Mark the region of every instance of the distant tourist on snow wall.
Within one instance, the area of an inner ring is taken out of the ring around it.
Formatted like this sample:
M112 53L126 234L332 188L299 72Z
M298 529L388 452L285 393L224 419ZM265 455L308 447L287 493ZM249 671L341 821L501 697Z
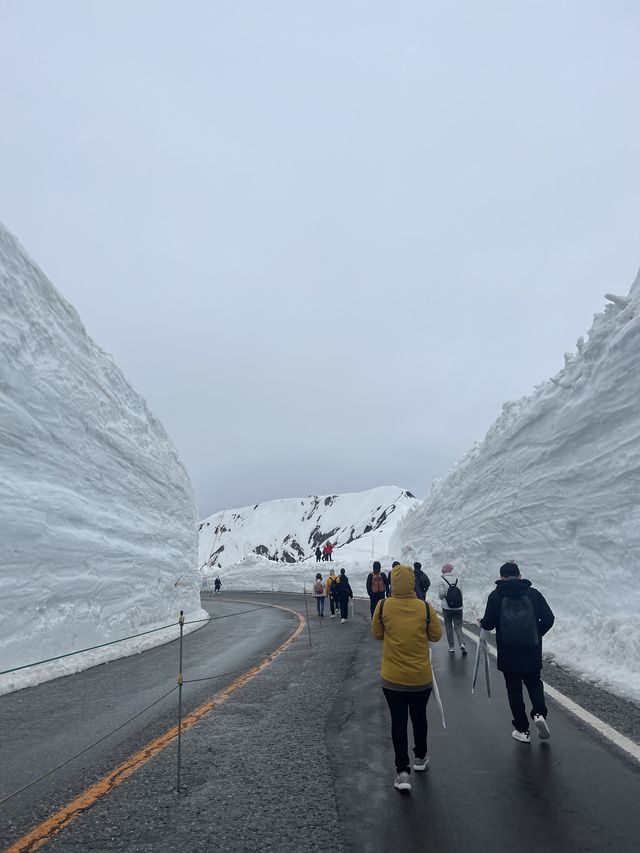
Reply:
M463 640L462 628L463 616L463 602L462 589L459 580L456 576L453 564L447 563L442 566L438 591L441 604L449 648L448 652L455 654L454 631L463 656L467 655L466 645Z
M389 583L386 574L381 571L381 563L376 560L373 564L373 571L367 576L366 587L367 593L370 599L371 616L373 616L377 603L388 595Z
M220 593L222 585L219 577L216 577L214 583L214 593Z
M316 600L317 610L319 617L324 617L325 591L325 586L322 580L321 574L317 572L313 590L313 594Z
M497 657L497 669L503 672L514 725L513 738L524 743L530 743L530 729L523 696L523 684L526 686L532 706L531 714L540 738L547 739L551 735L546 721L547 713L543 684L540 677L542 666L542 638L553 626L555 617L542 594L532 586L530 581L521 577L518 565L514 562L507 562L500 567L500 578L496 583L496 589L489 594L484 615L480 621L481 627L488 631L496 629Z
M333 545L327 542L323 548L323 559L330 561L332 561L332 557Z
M316 561L316 562L320 562L322 558L322 554L321 550L318 546L315 551Z
M333 568L331 568L325 585L325 590L326 594L329 598L331 618L335 618L335 614L337 605L337 587L334 588L334 583L337 579Z
M429 654L429 642L437 642L442 636L442 629L435 611L428 603L417 598L414 590L415 576L410 566L396 564L391 573L392 597L378 602L370 628L374 637L383 642L381 671L382 689L390 711L392 740L395 754L396 775L394 786L400 790L411 791L407 727L409 715L412 723L414 743L413 770L424 771L429 761L427 753L427 704L431 693L433 678Z

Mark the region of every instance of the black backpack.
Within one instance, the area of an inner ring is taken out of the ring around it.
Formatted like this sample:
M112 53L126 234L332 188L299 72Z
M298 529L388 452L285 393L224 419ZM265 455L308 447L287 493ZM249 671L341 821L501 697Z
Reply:
M508 597L503 597L501 602L499 618L500 636L501 643L507 646L518 648L536 648L540 643L537 619L532 602L529 595L525 594L516 598Z
M458 586L458 580L453 584L450 583L447 578L443 576L443 581L444 579L448 586L446 593L446 601L449 609L458 609L463 607L463 600L462 593Z

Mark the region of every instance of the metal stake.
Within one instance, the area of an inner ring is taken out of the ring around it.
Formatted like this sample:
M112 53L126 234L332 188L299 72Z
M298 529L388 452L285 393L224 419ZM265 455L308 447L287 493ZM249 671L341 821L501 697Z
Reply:
M306 588L306 583L303 588L304 590L304 597L306 614L307 628L308 626L309 642L310 646L312 646L312 642L311 635L309 618Z
M179 622L180 627L179 650L178 697L179 706L178 711L178 748L177 771L177 793L180 794L181 784L181 738L182 716L182 697L183 675L182 671L183 661L183 628L185 619L183 611L180 611Z

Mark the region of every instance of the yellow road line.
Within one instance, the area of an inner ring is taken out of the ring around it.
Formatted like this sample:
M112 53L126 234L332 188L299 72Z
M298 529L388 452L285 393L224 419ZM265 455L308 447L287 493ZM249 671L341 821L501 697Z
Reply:
M177 724L149 743L48 818L6 849L4 853L28 853L38 850L102 797L106 795L142 767L154 756L163 750L177 737L178 729ZM235 680L212 698L183 718L182 731L186 730L220 705L267 667L294 642L303 629L305 621L303 616L290 608L277 605L267 605L293 613L298 618L298 625L291 635L274 651Z

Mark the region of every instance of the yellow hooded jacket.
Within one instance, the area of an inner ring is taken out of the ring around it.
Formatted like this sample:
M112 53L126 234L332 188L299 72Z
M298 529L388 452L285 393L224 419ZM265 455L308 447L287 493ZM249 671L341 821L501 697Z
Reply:
M407 565L397 565L391 572L392 597L385 601L382 620L380 614L382 601L378 602L371 622L371 632L376 639L383 641L381 676L383 681L394 685L413 688L431 685L433 676L429 656L429 641L436 642L442 637L442 628L434 608L416 597L414 589L414 571ZM427 631L426 606L430 608L430 621Z

